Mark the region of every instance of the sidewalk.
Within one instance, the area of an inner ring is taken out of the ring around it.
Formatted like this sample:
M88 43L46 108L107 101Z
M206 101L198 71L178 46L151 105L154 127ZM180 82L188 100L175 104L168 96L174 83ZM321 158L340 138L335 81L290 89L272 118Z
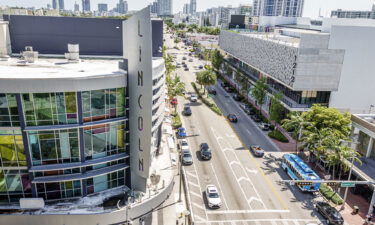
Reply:
M345 205L345 209L341 211L341 205L336 206L335 208L340 212L346 223L346 224L353 225L359 225L363 224L363 222L366 216L368 210L369 204L365 199L358 195L354 195L350 190L350 188L349 188ZM328 174L324 171L314 163L307 162L309 163L306 163L321 177L323 177ZM359 213L355 215L352 214L354 206L358 206L359 208ZM345 188L340 188L340 196L344 197ZM324 200L322 196L319 200Z

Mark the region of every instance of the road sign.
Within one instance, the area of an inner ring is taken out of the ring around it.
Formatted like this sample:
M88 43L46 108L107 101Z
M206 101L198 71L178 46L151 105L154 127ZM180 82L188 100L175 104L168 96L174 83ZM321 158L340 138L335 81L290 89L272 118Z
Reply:
M341 187L355 187L355 183L351 182L342 182L341 185Z

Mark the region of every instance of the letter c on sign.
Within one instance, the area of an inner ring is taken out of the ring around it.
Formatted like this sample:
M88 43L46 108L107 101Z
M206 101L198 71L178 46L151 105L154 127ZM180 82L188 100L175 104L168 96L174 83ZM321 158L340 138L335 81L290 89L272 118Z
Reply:
M138 100L138 104L140 109L142 109L141 100L143 96L144 95L139 95Z

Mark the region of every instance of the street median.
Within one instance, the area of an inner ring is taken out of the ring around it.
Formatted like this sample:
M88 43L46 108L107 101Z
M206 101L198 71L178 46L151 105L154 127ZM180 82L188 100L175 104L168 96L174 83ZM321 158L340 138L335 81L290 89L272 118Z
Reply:
M197 94L199 99L201 99L202 102L209 107L212 111L221 116L222 114L221 110L220 109L213 100L214 99L208 98L210 97L205 96L203 88L201 88L198 86L197 86L195 82L191 82L191 84Z

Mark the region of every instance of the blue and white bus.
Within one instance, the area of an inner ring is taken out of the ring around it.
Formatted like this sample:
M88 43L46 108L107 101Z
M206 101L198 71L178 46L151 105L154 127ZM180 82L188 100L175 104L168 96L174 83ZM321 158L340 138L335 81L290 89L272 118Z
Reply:
M283 157L281 166L284 171L288 174L291 179L296 180L304 180L309 181L309 180L313 181L317 180L321 180L319 176L306 164L305 164L301 158L294 154L284 154ZM296 185L303 191L312 192L319 191L320 185L320 183L314 183L310 185Z

